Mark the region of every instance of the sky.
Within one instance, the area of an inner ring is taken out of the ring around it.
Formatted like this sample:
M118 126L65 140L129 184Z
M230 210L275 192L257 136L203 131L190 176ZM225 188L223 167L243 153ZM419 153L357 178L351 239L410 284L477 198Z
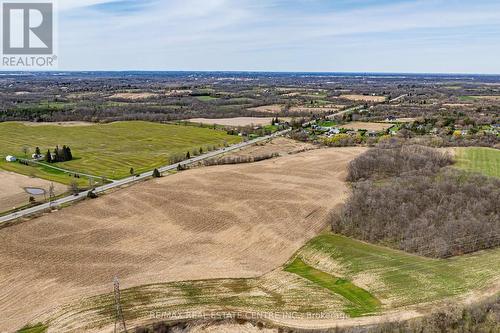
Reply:
M460 1L456 0L277 0L58 0L58 52L59 70L163 70L349 72L459 73L500 74L500 0Z

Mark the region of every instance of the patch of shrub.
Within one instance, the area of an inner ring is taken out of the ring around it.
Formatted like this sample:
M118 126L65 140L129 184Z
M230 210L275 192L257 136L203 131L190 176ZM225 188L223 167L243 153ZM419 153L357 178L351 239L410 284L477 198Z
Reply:
M322 139L321 142L325 145L332 147L342 147L355 146L359 144L363 143L364 139L360 134L352 135L342 133L340 134L334 135L333 137L327 138Z
M95 190L92 190L87 193L87 198L91 199L95 199L99 196L93 191Z
M202 163L206 166L223 165L233 164L252 163L274 158L279 156L279 153L269 153L267 154L263 154L255 156L225 156L221 158L217 158L206 160Z
M158 169L155 168L152 175L153 175L154 178L160 178L161 176L161 174Z

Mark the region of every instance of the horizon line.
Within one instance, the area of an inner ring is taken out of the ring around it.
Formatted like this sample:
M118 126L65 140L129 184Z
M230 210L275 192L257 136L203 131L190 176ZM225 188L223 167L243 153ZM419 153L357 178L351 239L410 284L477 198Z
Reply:
M273 71L267 70L154 70L132 69L107 70L103 69L91 70L71 70L67 69L57 70L38 70L34 69L26 70L14 70L0 69L0 73L19 74L26 73L125 73L129 72L138 73L233 73L278 74L344 74L373 75L440 75L477 76L500 76L500 73L484 73L462 72L395 72L373 71L292 71L287 71L277 70Z

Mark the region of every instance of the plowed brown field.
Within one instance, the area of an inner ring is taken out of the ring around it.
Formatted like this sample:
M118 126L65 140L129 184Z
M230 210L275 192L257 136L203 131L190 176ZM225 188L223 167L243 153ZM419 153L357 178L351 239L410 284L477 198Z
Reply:
M122 288L158 282L218 278L252 277L261 275L284 263L306 242L326 226L328 212L345 199L347 188L343 180L347 163L362 152L364 148L341 148L316 150L252 164L224 166L196 169L171 176L138 184L94 200L83 202L37 219L0 230L0 315L0 331L12 331L27 323L42 320L68 302L87 296L111 291L113 276L120 276Z

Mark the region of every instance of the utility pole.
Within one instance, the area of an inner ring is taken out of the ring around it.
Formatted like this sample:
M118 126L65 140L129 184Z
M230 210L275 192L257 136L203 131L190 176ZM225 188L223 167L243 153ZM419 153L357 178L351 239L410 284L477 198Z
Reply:
M118 277L114 277L114 288L115 306L116 312L115 316L115 320L114 333L119 333L123 332L127 333L127 330L123 315L121 306L120 301L120 290Z
M51 183L49 187L49 207L52 207L52 201L54 200L55 196L55 188L53 183Z

